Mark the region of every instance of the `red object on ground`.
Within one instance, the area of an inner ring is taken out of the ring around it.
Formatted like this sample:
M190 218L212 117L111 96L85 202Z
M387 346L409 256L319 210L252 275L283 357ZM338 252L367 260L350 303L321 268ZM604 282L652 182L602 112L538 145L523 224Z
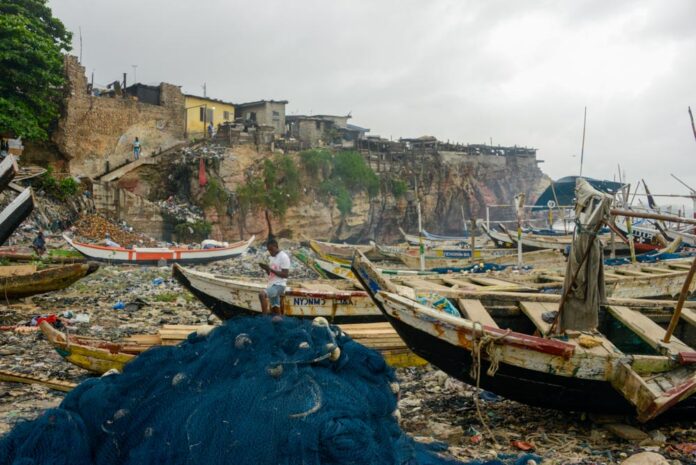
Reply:
M201 188L207 184L207 178L205 168L205 160L201 157L199 160L199 171L198 175L199 179L199 184Z
M57 315L53 314L46 316L37 318L36 323L37 327L43 321L45 321L53 326L58 320L58 319Z
M696 443L682 443L672 446L681 452L685 454L696 454Z
M512 441L511 444L513 446L520 450L525 451L531 451L535 449L535 447L533 444L523 441Z

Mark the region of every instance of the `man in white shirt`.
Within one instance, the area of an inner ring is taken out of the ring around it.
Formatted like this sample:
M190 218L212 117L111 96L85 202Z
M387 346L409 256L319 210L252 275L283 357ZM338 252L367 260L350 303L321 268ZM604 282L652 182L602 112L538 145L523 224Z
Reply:
M282 314L280 300L285 290L291 264L289 256L285 252L280 250L277 241L272 238L267 241L267 247L270 257L269 264L259 264L262 269L268 274L268 284L267 288L259 293L259 297L261 304L263 314L275 313Z

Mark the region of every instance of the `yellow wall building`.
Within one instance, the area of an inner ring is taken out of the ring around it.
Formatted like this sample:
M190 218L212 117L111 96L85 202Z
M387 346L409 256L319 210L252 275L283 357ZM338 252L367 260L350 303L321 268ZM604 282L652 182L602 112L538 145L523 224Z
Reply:
M216 131L218 125L226 121L233 122L235 117L235 109L232 103L216 99L191 95L185 95L186 121L186 131L187 137L200 138L207 134L206 127L211 121Z

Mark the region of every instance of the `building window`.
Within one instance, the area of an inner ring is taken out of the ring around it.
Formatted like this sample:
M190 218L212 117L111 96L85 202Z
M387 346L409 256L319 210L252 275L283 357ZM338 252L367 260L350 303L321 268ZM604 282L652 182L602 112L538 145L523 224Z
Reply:
M229 111L225 111L224 110L223 117L225 121L229 121L230 117L230 113Z
M315 121L316 129L317 130L321 130L321 121Z
M280 115L278 111L273 111L272 113L273 117L279 117Z
M205 107L201 107L199 113L199 118L201 122L213 122L213 109L208 109ZM207 109L207 113L206 115L206 111Z

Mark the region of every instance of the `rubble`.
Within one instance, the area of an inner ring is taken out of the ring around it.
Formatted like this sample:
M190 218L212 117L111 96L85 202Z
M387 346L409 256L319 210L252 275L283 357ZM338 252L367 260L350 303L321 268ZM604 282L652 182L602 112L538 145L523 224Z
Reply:
M108 233L113 241L124 247L133 246L156 246L157 242L150 238L141 234L137 234L123 222L118 224L108 220L101 215L91 214L83 214L73 226L75 234L80 237L94 241L103 241L106 234Z

